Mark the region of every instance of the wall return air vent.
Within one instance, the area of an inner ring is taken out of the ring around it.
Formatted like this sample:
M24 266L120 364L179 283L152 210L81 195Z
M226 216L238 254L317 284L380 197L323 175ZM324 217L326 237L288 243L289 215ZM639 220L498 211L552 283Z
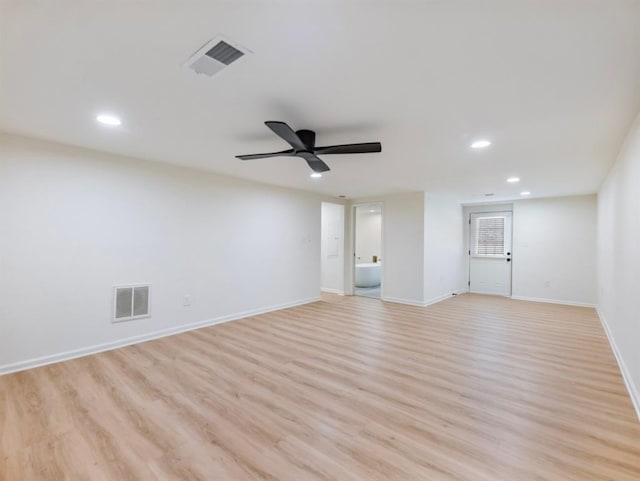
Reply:
M185 66L199 74L203 74L208 76L212 76L243 57L247 54L252 53L248 50L225 38L220 37L216 37L201 48L195 53L185 62Z
M114 309L113 322L118 322L150 317L150 294L151 286L147 284L143 285L114 286Z

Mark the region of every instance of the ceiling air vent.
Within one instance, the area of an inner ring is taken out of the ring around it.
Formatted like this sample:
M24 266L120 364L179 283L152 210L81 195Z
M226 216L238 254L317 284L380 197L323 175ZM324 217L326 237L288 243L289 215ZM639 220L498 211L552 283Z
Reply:
M250 52L250 51L228 40L221 37L217 37L206 44L188 59L184 65L199 74L203 74L208 76L212 76Z

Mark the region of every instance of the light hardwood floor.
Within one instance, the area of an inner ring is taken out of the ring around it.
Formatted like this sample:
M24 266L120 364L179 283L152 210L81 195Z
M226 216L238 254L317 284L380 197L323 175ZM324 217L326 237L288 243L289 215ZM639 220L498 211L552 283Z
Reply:
M594 310L466 294L427 308L402 306L365 298L325 295L322 302L250 318L71 361L0 377L0 477L1 481L249 480L318 481L396 480L551 481L640 481L640 428L614 358Z

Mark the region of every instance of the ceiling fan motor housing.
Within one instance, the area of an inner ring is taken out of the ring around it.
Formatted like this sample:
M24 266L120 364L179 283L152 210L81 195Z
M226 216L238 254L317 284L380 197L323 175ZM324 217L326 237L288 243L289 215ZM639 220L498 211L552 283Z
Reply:
M308 130L299 130L295 132L298 136L307 147L310 152L313 152L315 145L315 141L316 135L314 131Z

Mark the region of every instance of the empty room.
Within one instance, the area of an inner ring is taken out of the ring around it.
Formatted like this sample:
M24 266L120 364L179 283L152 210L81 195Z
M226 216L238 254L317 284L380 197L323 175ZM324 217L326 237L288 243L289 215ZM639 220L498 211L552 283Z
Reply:
M640 0L309 0L0 0L0 481L534 481L639 481L640 473Z

